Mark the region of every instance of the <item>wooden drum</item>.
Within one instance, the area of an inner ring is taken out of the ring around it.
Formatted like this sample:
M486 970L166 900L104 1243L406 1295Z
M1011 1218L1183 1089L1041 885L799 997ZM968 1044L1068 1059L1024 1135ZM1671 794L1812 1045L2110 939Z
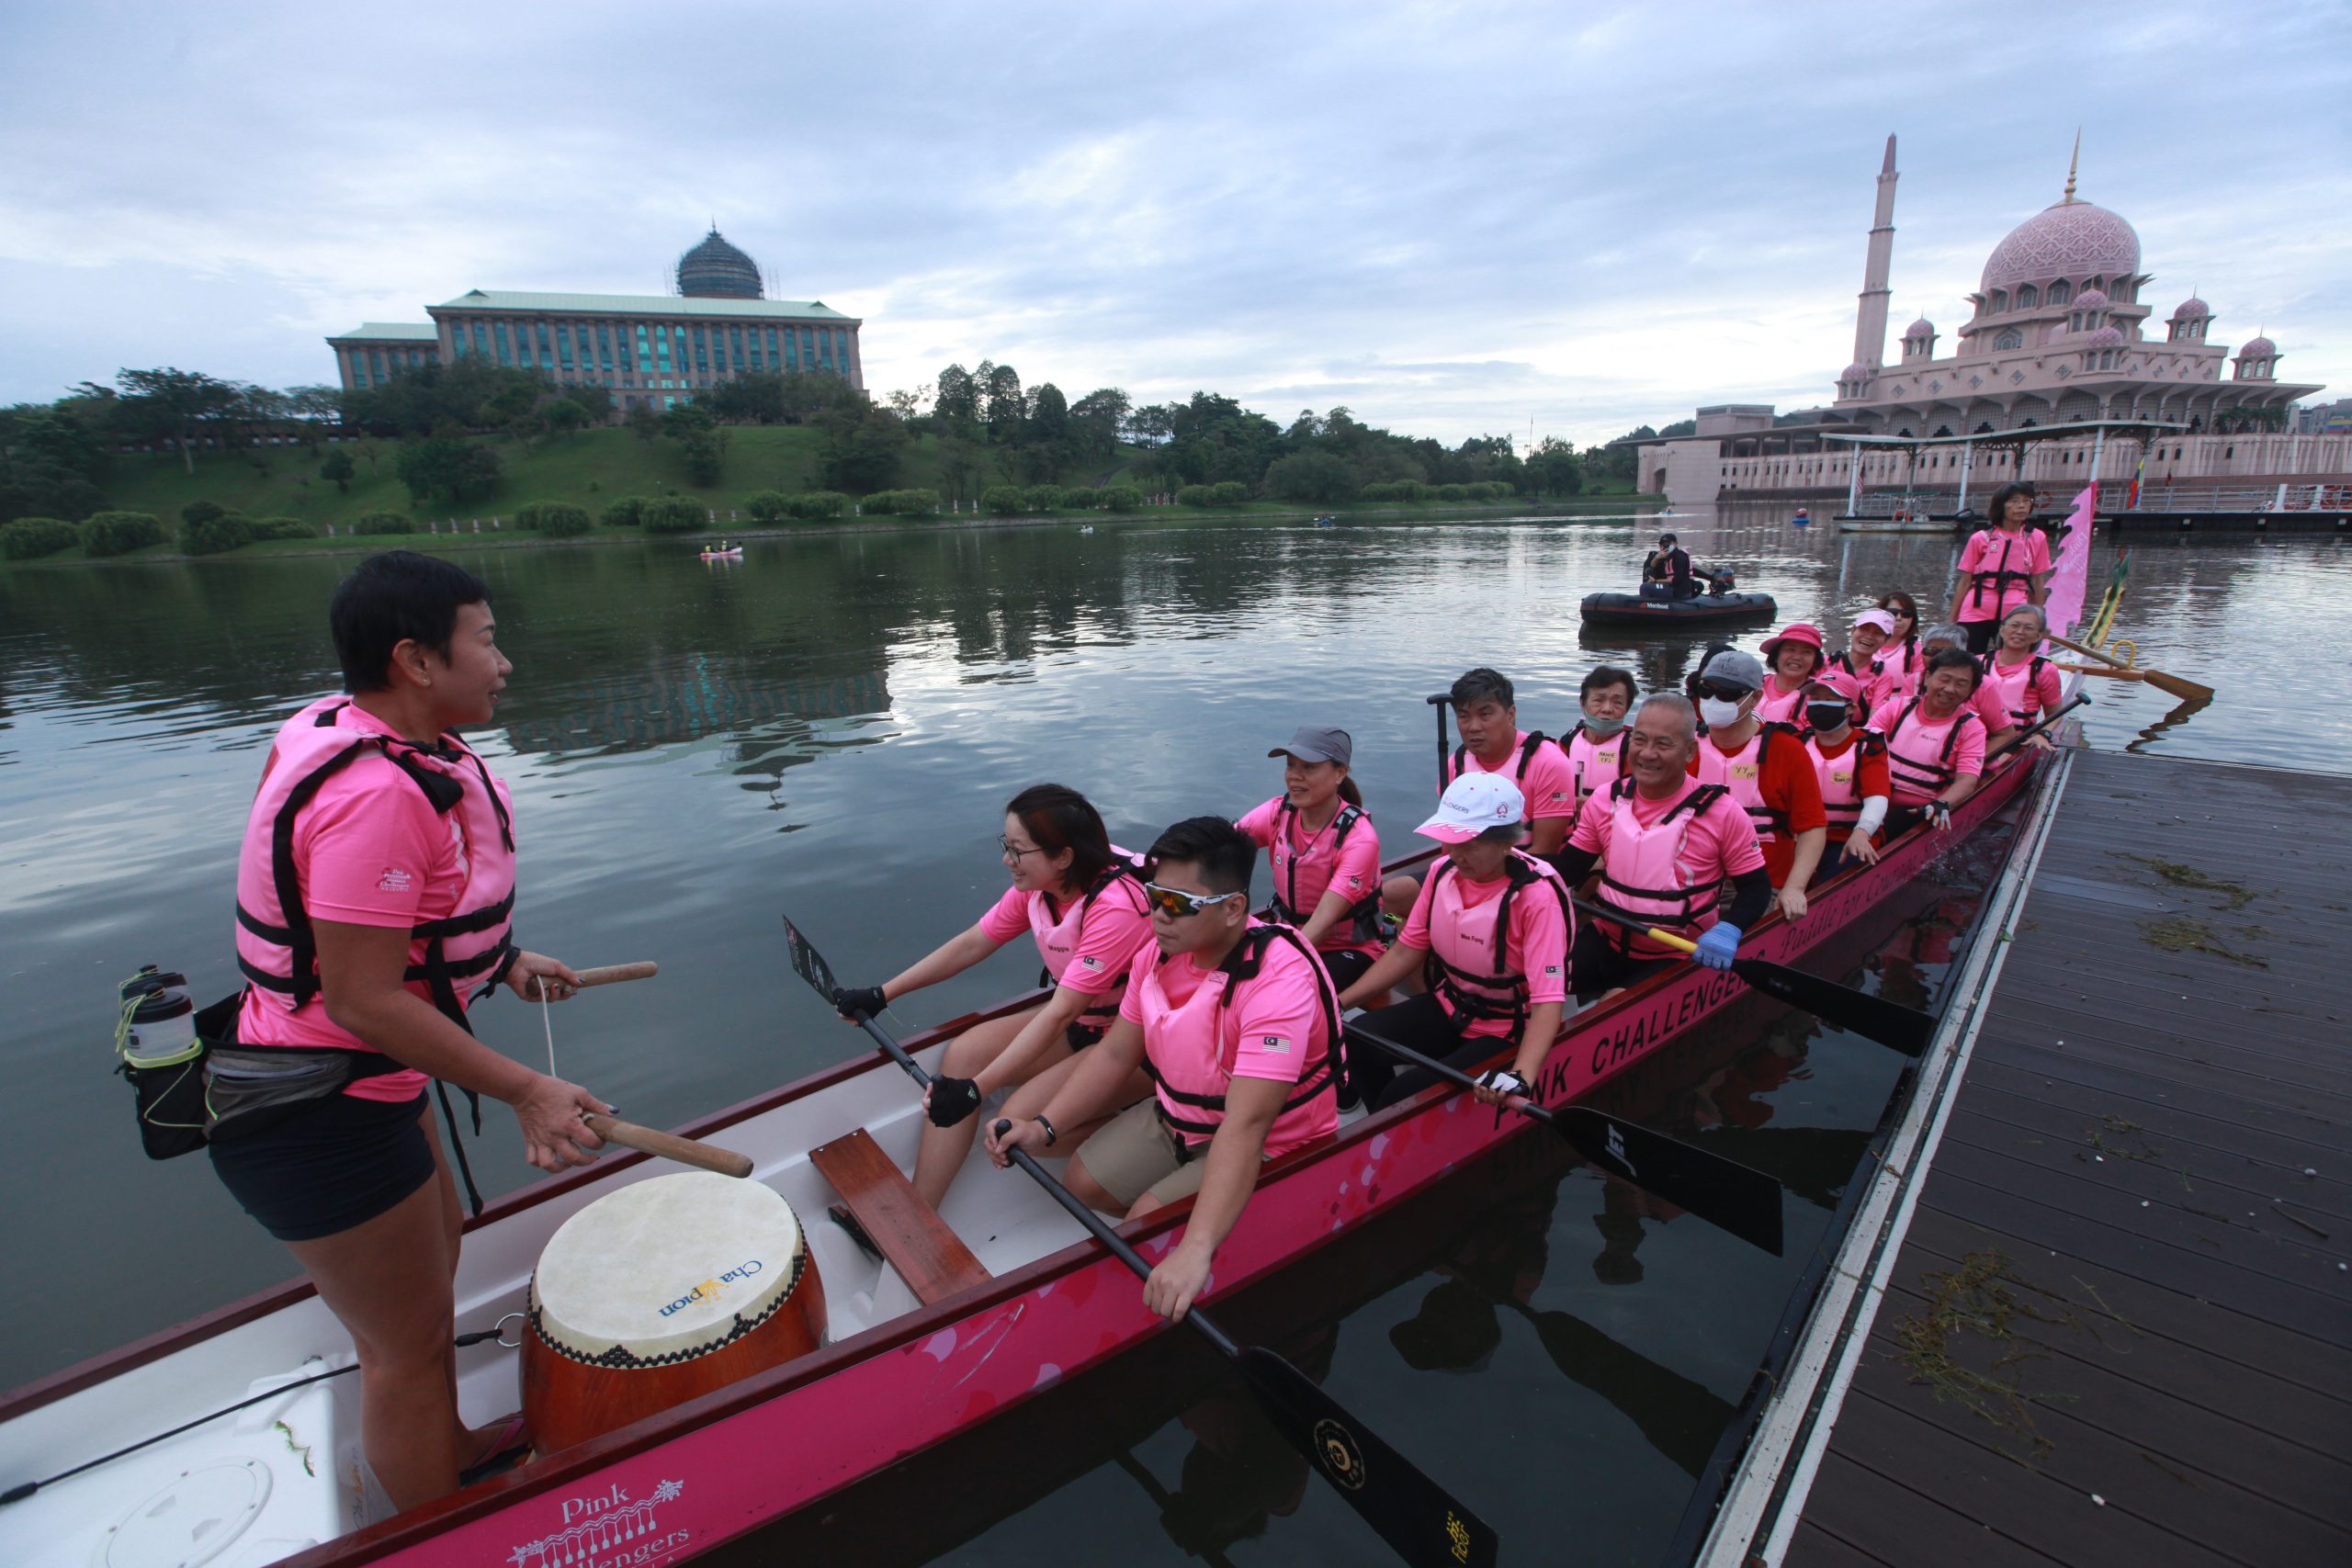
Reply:
M537 1452L550 1454L780 1364L816 1348L822 1342L827 1314L818 1269L790 1204L762 1182L698 1172L648 1179L601 1198L565 1222L548 1243L533 1277L521 1362L523 1407Z

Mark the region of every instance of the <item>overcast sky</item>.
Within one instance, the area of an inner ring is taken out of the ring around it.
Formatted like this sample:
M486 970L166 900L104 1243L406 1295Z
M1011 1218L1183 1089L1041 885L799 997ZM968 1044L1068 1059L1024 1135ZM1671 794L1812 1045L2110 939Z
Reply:
M0 401L45 399L121 367L169 364L282 387L334 378L322 337L366 321L410 321L469 288L653 293L712 219L767 270L772 298L815 299L865 319L864 365L877 395L991 356L1069 394L1116 384L1145 402L1213 388L1279 418L1344 403L1364 421L1453 440L1485 432L1600 439L1721 400L1820 403L1852 349L1852 313L1883 137L1900 136L1892 333L1922 310L1950 333L1994 243L2060 194L2077 124L2084 137L2081 194L2133 222L2159 317L2196 288L2233 344L2267 327L2291 378L2352 396L2352 6L1816 5L1472 6L883 4L215 6L0 1Z

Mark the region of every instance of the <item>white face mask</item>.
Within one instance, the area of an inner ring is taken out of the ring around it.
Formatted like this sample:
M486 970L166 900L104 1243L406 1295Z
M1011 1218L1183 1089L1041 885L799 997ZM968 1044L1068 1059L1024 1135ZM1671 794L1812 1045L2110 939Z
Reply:
M1728 702L1703 696L1698 703L1698 711L1703 722L1712 729L1728 728L1737 723L1741 716L1741 703Z

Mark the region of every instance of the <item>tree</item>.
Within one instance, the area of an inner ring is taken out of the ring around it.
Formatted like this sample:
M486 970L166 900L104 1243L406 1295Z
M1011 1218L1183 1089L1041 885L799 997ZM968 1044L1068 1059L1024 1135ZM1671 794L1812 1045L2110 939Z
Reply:
M631 434L649 446L662 434L662 416L645 403L632 403L625 414L623 423Z
M193 442L209 423L228 414L239 402L240 389L236 385L198 372L186 372L169 367L145 370L119 369L117 379L121 389L120 416L129 425L153 439L168 440L179 448L187 473L193 475Z
M502 476L498 457L487 446L469 440L451 426L433 435L403 441L397 451L396 472L416 505L436 501L452 504L488 498L496 490Z
M1282 500L1327 505L1351 499L1358 488L1353 471L1345 459L1333 453L1312 450L1294 453L1274 461L1265 469L1264 485L1269 493Z
M907 434L903 423L889 411L869 407L858 414L843 410L824 421L825 441L820 452L820 469L824 482L829 488L861 493L887 488L896 481Z
M569 397L549 402L540 412L550 430L566 434L576 433L588 423L591 416L586 409Z
M335 484L339 493L347 494L350 483L356 476L356 467L350 453L338 449L328 454L319 469L319 477Z
M939 373L933 404L934 415L946 428L947 432L959 434L968 434L980 423L981 390L975 378L958 364L950 364Z
M1010 365L984 365L985 378L982 416L992 443L1007 443L1018 441L1024 414L1024 404L1019 375Z
M1525 465L1529 477L1540 493L1555 496L1568 496L1579 493L1583 487L1582 467L1573 445L1555 437L1545 436L1527 457Z
M699 487L716 483L721 475L728 437L708 411L690 401L670 410L662 418L663 433L678 442L690 482Z
M1098 460L1111 457L1116 451L1121 431L1132 407L1127 394L1116 388L1102 388L1091 392L1069 407L1071 436L1079 451L1086 457Z

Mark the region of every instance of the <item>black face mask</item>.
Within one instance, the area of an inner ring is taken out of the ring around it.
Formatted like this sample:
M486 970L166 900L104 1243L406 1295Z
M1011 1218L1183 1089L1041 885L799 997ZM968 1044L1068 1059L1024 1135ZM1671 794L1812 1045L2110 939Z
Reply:
M1806 705L1805 711L1808 722L1815 730L1833 731L1847 726L1849 716L1849 705L1843 703L1811 703Z

